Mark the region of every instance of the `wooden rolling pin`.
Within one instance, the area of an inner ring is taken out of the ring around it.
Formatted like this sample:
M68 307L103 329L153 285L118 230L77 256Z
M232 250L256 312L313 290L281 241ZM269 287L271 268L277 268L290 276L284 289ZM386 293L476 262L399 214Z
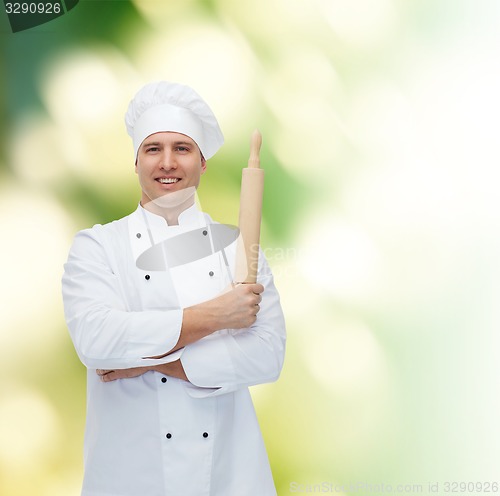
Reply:
M259 251L261 218L264 183L264 170L260 168L260 160L259 155L262 142L262 137L259 131L255 130L251 136L250 155L247 168L242 169L242 176L240 200L239 222L240 236L237 249L235 275L235 283L255 283L257 278Z

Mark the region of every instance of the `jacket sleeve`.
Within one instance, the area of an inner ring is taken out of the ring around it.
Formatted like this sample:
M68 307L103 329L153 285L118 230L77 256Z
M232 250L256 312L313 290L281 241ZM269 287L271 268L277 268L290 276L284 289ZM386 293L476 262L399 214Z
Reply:
M284 360L286 336L285 323L278 293L274 284L273 277L268 265L261 252L261 258L258 281L265 287L256 321L249 329L226 330L213 334L185 347L181 362L192 387L188 388L189 394L194 397L203 397L228 393L241 388L277 380L280 374Z
M89 369L120 369L152 365L174 361L182 354L176 352L161 360L142 358L161 355L174 347L179 338L182 321L182 309L135 311L128 306L125 291L110 260L115 257L108 256L109 248L106 244L102 226L98 225L80 232L75 237L64 270L62 285L65 318L77 353L83 364Z

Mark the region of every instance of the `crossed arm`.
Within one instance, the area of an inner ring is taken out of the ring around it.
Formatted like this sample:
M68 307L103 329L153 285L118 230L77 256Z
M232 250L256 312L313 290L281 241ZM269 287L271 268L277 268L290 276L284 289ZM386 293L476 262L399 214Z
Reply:
M169 376L188 381L186 374L179 358L177 361L155 366L139 367L124 369L111 370L97 369L96 372L100 377L103 382L110 382L118 379L135 378L149 371L156 371Z
M65 315L71 337L79 357L88 370L97 370L105 382L138 376L150 370L155 370L170 376L188 380L194 387L189 389L189 394L198 397L225 394L240 388L277 380L283 364L286 338L284 317L271 272L263 256L259 268L259 284L240 285L212 299L184 309L178 308L159 309L158 305L152 304L143 308L136 290L128 288L129 259L115 256L122 249L120 236L109 236L104 228L96 226L77 235L69 255L62 281Z
M260 308L259 304L262 299L261 293L265 290L261 284L241 284L213 299L184 309L181 330L177 344L165 354L148 358L162 358L218 330L228 328L237 329L250 327L255 321ZM149 371L156 371L166 375L188 381L187 377L180 359L169 363L124 369L109 370L97 368L96 372L104 383L120 379L137 377Z

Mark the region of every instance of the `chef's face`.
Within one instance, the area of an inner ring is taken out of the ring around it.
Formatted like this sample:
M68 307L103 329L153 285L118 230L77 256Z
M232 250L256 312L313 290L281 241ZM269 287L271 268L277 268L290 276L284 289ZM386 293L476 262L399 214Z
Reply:
M198 187L201 176L206 171L206 163L196 143L188 136L172 132L160 132L148 136L139 147L135 169L138 176L142 192L141 204L144 205L149 202L157 200L173 193L188 189L193 191ZM182 196L181 192L176 196Z

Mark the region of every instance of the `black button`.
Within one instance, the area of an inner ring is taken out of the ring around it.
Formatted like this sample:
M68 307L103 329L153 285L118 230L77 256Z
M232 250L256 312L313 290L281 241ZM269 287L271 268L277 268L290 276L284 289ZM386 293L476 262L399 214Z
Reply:
M145 279L148 280L150 279L150 275L148 273L146 276L145 274Z
M171 439L172 435L171 433L167 433L166 436L167 439Z
M205 236L208 234L207 230L203 230L202 234Z
M163 377L161 380L162 383L166 383L167 382L167 378Z
M204 432L203 435L204 438L208 438L209 434L206 432Z
M136 236L137 238L141 238L141 233L137 233Z
M214 276L214 272L212 271L210 271L209 274L210 277Z

